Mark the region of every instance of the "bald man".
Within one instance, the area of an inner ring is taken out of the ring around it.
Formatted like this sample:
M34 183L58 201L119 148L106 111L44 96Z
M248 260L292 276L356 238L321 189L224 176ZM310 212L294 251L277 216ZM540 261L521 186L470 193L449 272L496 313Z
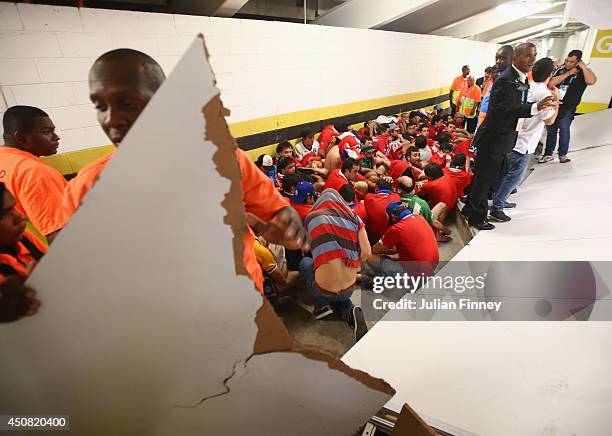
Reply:
M468 219L470 224L480 230L492 230L495 226L488 222L488 193L497 180L505 155L513 149L516 143L518 133L522 128L522 119L529 118L536 114L541 110L558 107L557 103L550 96L536 103L531 103L527 101L529 86L527 82L527 75L531 70L535 62L537 54L535 45L531 43L524 43L517 46L512 57L512 65L501 74L492 87L487 115L474 138L473 143L477 150L475 176L468 196L466 205L462 212Z
M506 70L512 63L512 59L514 51L513 47L510 45L505 45L501 47L496 53L495 58L495 64L497 68L498 75L503 74Z
M163 71L157 62L144 53L129 49L119 49L105 53L96 60L90 71L89 78L90 98L96 109L98 122L113 144L119 146L134 123L165 79ZM257 229L268 241L281 244L291 249L298 249L305 245L307 236L297 212L283 199L274 187L273 182L261 172L242 150L238 149L236 154L242 175L243 200L249 224ZM67 213L73 213L113 156L114 151L83 168L66 188L63 205ZM244 266L261 292L263 288L263 275L255 257L253 248L254 236L249 227L244 238Z

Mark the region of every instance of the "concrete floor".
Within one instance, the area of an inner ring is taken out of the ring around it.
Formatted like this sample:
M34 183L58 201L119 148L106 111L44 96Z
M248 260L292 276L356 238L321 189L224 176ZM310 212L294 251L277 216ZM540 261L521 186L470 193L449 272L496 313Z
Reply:
M300 283L294 290L290 292L290 296L284 298L275 305L276 312L285 324L289 332L300 345L317 348L337 357L343 356L354 344L354 339L352 329L338 317L337 319L315 320L311 314L313 302L304 285ZM464 246L466 241L465 230L460 221L447 223L452 230L453 239L447 243L440 243L439 248L441 262L451 260ZM362 291L358 289L353 293L352 300L355 304L360 304ZM369 320L367 325L371 328L376 322Z

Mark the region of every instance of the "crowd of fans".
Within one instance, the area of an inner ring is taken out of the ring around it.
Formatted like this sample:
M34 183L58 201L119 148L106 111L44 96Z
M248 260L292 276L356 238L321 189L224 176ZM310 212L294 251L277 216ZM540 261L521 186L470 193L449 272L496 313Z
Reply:
M448 224L459 200L467 195L473 182L475 151L472 141L474 132L486 115L486 106L497 74L510 66L513 48L506 46L499 50L495 65L486 69L484 78L474 80L467 65L451 85L450 111L439 106L397 114L383 114L358 126L338 123L325 126L320 133L305 129L294 144L286 140L278 144L275 155L261 154L254 163L240 148L235 152L242 175L241 185L248 227L245 232L244 265L259 291L272 301L287 293L301 278L314 302L313 316L320 320L337 312L353 329L357 341L367 330L362 310L350 301L356 283L368 288L369 271L391 275L401 271L413 274L434 274L439 261L439 245L453 238ZM0 278L4 279L0 296L0 319L7 322L36 312L39 304L34 291L22 285L33 264L44 255L48 247L26 228L26 218L50 243L66 224L113 155L113 151L85 167L69 182L38 158L56 153L59 143L53 122L43 110L27 106L14 106L3 115L4 147L0 147L0 200L3 206L0 221ZM117 147L165 78L160 66L146 54L122 48L102 55L91 68L89 79L91 99L103 130ZM528 139L518 143L512 165L501 176L492 211L502 217L507 197L526 169L526 157L532 154L544 124L554 124L557 110L548 110L531 129ZM534 66L534 102L549 95L547 84L553 73L552 60Z

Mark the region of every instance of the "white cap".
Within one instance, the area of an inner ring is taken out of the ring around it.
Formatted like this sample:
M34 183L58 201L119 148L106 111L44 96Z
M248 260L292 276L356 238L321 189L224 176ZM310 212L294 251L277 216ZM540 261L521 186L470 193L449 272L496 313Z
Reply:
M392 118L388 117L384 115L381 115L377 117L375 121L379 124L388 124L392 122L393 121Z
M263 156L262 162L262 166L267 167L273 166L273 160L271 156L266 154L266 155Z

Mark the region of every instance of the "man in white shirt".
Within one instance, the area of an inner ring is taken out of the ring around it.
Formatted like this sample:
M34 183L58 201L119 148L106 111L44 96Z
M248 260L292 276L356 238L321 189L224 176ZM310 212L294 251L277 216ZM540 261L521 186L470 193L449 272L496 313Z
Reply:
M317 157L319 151L320 145L318 141L314 139L314 132L309 129L304 129L301 133L301 141L297 144L293 150L293 153L296 159L302 166L306 166L308 162L307 163L308 158Z
M540 111L530 118L523 120L514 149L506 155L506 164L490 210L490 219L499 222L505 222L510 221L510 217L503 212L504 207L514 207L515 205L506 201L512 191L522 179L527 169L530 160L544 131L545 126L553 124L557 116L558 108ZM554 70L553 60L544 57L535 63L532 70L533 81L530 85L528 96L528 102L538 102L552 95L557 102L559 97L557 90L551 91L547 86Z

